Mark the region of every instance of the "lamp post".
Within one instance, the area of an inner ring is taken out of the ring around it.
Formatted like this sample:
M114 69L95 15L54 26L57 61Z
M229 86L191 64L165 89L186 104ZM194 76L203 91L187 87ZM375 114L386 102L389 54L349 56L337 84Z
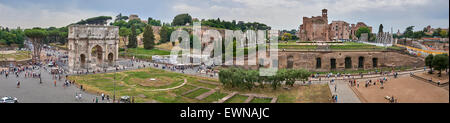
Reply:
M116 59L114 59L114 65L115 69L113 83L114 88L113 86L114 90L113 88L114 91L113 92L113 104L115 102L116 90L116 81L115 83L117 69L116 66Z

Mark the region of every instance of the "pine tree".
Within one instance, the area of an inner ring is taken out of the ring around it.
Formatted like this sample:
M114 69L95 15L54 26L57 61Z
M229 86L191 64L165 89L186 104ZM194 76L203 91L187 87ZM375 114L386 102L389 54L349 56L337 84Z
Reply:
M127 38L129 38L129 42L127 47L130 48L137 48L137 38L136 29L134 25L132 25L131 28L131 35Z
M145 28L143 35L143 41L145 50L146 49L153 49L155 44L154 40L155 40L153 32L152 27L151 25L147 25Z

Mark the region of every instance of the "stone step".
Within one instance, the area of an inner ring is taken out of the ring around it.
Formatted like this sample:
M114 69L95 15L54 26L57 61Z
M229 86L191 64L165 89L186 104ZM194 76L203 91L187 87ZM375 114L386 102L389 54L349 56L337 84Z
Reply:
M223 103L224 102L230 98L237 94L237 92L234 92L230 94L223 98L218 101L218 103Z
M273 97L275 98L272 98L271 103L276 103L278 98L277 97Z
M221 83L215 82L206 81L202 80L198 80L198 82L204 83L207 84L217 85L221 85Z
M244 103L251 103L249 102L255 98L256 97L252 96L249 96L245 101Z
M202 94L196 97L196 99L201 100L207 97L216 92L216 90L212 89L214 90L211 90L208 92Z
M183 93L182 95L184 96L185 95L197 90L201 88L199 87L196 88Z

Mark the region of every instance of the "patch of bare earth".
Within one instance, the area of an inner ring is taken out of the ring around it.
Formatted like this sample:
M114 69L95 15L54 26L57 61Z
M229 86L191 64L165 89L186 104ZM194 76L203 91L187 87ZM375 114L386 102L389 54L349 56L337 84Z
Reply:
M427 72L415 74L416 75L426 79L428 79L432 78L433 81L436 82L440 81L442 83L440 84L445 83L449 81L449 77L448 74L446 74L443 70L442 75L443 76L439 77L437 72L436 72L433 74L428 74Z
M370 103L388 103L388 100L385 99L386 96L393 96L397 99L399 103L449 103L449 91L443 88L415 79L411 77L407 76L408 77L401 77L397 79L389 78L387 83L384 84L384 89L382 89L380 84L370 86L367 88L364 87L364 82L361 82L359 87L354 87L357 91L361 93L362 98L364 98Z

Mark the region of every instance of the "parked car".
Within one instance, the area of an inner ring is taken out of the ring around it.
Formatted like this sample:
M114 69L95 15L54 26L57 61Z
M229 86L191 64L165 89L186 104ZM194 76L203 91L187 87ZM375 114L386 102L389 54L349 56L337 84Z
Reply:
M18 103L18 102L17 98L13 97L4 97L0 99L0 103Z
M120 98L120 102L125 103L131 103L130 96L123 96Z

